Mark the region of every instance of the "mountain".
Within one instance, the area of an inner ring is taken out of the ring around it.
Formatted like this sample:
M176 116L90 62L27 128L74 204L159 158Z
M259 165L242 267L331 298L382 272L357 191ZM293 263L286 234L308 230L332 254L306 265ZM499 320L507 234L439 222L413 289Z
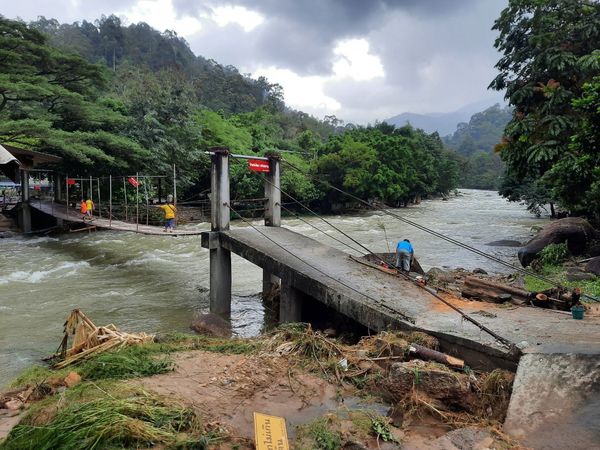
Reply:
M410 123L413 127L420 128L429 133L437 132L441 136L445 136L454 133L459 123L468 122L473 115L494 104L489 100L484 100L469 104L453 112L441 113L433 113L419 114L408 112L403 113L385 120L385 122L398 126L402 126Z
M501 141L505 127L512 117L512 109L508 107L502 107L497 104L472 116L468 122L459 123L456 130L453 134L443 138L444 144L454 150L464 158L464 163L461 173L461 186L466 188L485 189L498 189L501 178L504 171L504 165L499 156L494 150L495 146Z

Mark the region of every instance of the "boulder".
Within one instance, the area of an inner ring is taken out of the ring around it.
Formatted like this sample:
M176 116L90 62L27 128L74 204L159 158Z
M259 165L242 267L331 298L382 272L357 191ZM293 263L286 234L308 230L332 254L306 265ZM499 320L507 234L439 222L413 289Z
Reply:
M231 336L231 323L216 314L208 313L210 314L201 314L196 316L191 323L190 328L197 333L205 335L226 338Z
M588 261L585 267L585 271L594 274L598 276L600 276L600 257L595 257Z
M570 281L584 281L593 280L597 277L592 273L589 273L582 270L576 269L569 269L566 273L565 275L567 280Z
M446 283L451 283L455 281L455 277L451 274L437 267L432 267L427 273L427 278L430 280L435 280Z
M523 267L527 267L536 257L538 253L550 244L555 244L566 243L569 250L573 255L579 255L588 251L594 242L600 238L600 233L591 226L588 221L582 218L570 218L560 219L552 222L543 228L537 235L518 251L519 260Z

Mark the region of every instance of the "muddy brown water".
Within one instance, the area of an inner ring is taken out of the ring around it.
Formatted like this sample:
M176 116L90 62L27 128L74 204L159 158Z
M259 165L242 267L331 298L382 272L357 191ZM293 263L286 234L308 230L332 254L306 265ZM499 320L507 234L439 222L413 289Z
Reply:
M125 330L153 332L186 331L194 313L206 310L208 305L208 251L201 248L199 236L190 237L146 236L129 233L104 231L88 234L70 234L50 237L18 236L0 240L0 387L6 385L20 370L53 352L60 342L63 321L71 309L79 308L100 325L112 323ZM520 205L507 202L492 191L464 190L447 201L433 200L395 211L400 215L517 264L515 247L485 246L489 242L506 239L524 242L534 235L531 226L543 224L544 220L533 217ZM472 269L479 267L492 272L505 272L504 268L496 263L445 242L380 213L359 214L327 217L330 221L376 252L393 251L396 241L405 238L410 239L425 270L434 266ZM233 254L233 286L232 319L234 332L243 336L257 335L262 328L264 312L258 294L261 288L262 270ZM347 248L297 219L283 219L284 226L356 255L362 253ZM329 228L315 217L306 219L324 229ZM327 230L328 235L337 235L333 230ZM208 229L207 223L197 228ZM242 222L231 226L245 226Z

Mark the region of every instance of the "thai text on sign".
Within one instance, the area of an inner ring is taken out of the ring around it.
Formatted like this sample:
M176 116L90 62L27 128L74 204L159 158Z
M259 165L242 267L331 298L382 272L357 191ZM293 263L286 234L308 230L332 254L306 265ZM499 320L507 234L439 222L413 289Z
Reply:
M249 160L248 161L248 166L251 171L260 172L269 172L270 170L269 161L251 159Z
M141 184L140 183L136 178L132 177L131 177L129 179L128 177L128 181L133 187L137 187Z
M260 413L254 412L255 443L257 450L289 450L289 446L285 421L285 419L280 417L267 415Z

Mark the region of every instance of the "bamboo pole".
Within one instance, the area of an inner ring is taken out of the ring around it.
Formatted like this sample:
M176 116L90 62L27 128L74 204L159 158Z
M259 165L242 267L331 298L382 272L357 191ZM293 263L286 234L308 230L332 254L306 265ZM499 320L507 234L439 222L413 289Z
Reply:
M111 228L112 224L112 175L109 175L109 228Z
M149 225L149 206L148 193L146 180L145 178L144 186L146 205L146 225Z
M69 182L68 184L69 178L67 173L65 178L66 190L66 208L67 218L69 218Z
M101 205L100 182L100 178L97 178L97 184L98 202L98 217L101 218Z
M136 233L139 229L139 174L140 173L136 172Z
M177 165L173 164L173 201L175 206L177 203L177 198L176 179L176 166Z
M124 197L125 215L125 221L128 221L128 206L126 190L126 180L124 176L123 179Z

